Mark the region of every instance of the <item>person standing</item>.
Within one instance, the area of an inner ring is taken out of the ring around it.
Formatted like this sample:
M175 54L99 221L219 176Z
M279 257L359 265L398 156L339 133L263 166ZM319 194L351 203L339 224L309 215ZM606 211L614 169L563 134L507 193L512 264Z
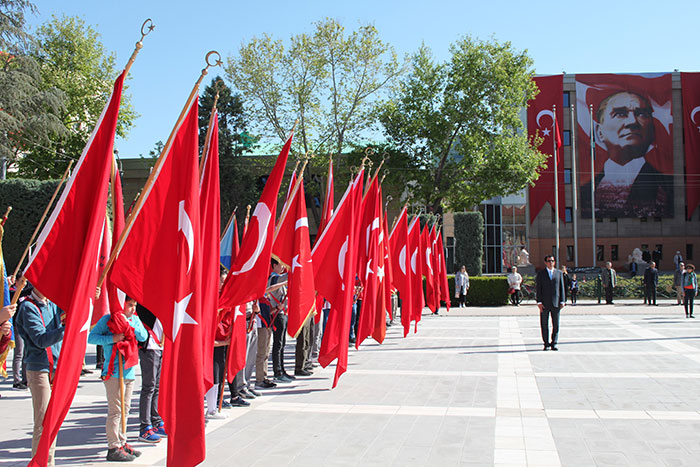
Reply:
M565 301L568 300L570 289L570 285L571 281L570 276L569 276L567 267L563 264L560 268L562 272L564 280L565 290Z
M645 300L648 306L652 305L656 306L656 290L658 283L658 271L656 267L656 263L652 261L649 268L645 271L643 281L644 279L645 291Z
M659 267L660 267L660 262L662 258L662 252L661 247L657 245L656 249L652 252L652 259L655 264Z
M273 335L272 356L274 377L277 382L289 382L296 379L285 371L284 362L284 350L286 343L287 319L286 308L287 310L287 286L285 285L267 293L269 294L273 317ZM277 261L273 259L272 264L273 269L268 282L268 287L272 287L276 284L287 281L287 275L285 267Z
M466 297L470 286L469 281L469 276L466 270L466 266L462 265L460 269L455 276L455 297L459 299L459 307L466 307Z
M59 357L65 329L61 319L61 310L34 287L30 296L20 303L15 319L16 330L24 338L25 348L25 361L28 384L32 398L34 425L32 443L32 457L35 455L43 429L43 422L50 398L52 389L51 385ZM54 466L55 438L49 450L48 466Z
M516 306L519 306L521 298L521 291L522 277L517 271L517 267L513 266L512 271L507 277L509 288L513 290L511 294L511 303Z
M147 338L139 342L139 361L141 372L141 388L139 400L139 440L149 443L158 443L166 435L163 421L158 412L159 385L162 362L162 343L163 331L160 323L152 312L139 304L136 311L138 316L147 332Z
M677 304L680 305L684 303L684 294L682 280L682 276L685 271L685 266L683 262L679 262L677 267L674 271L673 284L676 290L677 298Z
M694 265L688 263L682 277L684 296L684 307L686 315L686 318L694 318L693 313L693 301L698 292L697 278Z
M570 293L571 301L572 305L576 305L578 290L578 286L577 275L574 273L572 276L570 283Z
M676 270L677 270L680 268L680 264L683 262L683 258L679 250L677 250L673 258L674 265Z
M556 345L558 341L560 311L565 305L565 299L564 280L562 272L555 268L555 258L551 255L544 257L545 269L538 271L536 278L536 299L540 314L541 333L544 344L543 350L546 351L550 348L554 351L558 350ZM549 337L549 319L551 315L552 326L551 339Z
M605 294L606 304L613 304L613 292L617 282L616 271L612 267L612 263L607 261L606 267L601 273L601 279Z

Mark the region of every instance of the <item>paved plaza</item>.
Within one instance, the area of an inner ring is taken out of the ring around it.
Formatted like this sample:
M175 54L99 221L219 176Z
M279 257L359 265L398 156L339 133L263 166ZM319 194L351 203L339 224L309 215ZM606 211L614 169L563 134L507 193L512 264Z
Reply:
M651 308L631 302L595 306L591 303L563 309L558 352L543 352L536 307L530 304L516 308L460 309L434 316L425 313L416 333L404 339L399 325L390 327L384 345L366 343L359 352L351 348L348 369L335 390L330 390L334 366L265 393L248 408L227 409L228 419L207 424L207 466L396 466L419 465L442 466L667 466L700 466L700 320L685 319L682 308L667 302ZM73 406L58 437L57 458L58 465L105 465L106 446L104 423L107 410L103 385L95 374L82 378ZM0 466L27 465L31 441L31 400L28 392L12 391L10 379L1 384ZM144 454L131 465L165 465L166 444L148 445L136 441L138 394L135 390L129 426L130 441ZM294 354L288 345L289 369Z

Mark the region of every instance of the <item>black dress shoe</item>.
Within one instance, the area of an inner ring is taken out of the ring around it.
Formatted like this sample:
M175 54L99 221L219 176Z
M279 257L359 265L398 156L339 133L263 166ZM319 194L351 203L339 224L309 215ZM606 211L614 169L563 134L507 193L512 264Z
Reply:
M550 346L552 351L558 351L558 348L553 344Z
M296 375L294 376L310 376L313 374L312 372L305 369L301 369L303 370L296 370L294 374Z
M289 379L290 380L294 380L297 379L293 376L285 372L283 372L283 376Z
M547 351L549 348L549 344L544 344L544 346L543 351Z

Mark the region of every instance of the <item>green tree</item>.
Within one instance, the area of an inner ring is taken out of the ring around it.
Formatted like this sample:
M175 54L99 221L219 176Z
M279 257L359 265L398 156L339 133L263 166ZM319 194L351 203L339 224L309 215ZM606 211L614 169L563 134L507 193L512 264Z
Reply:
M536 170L544 163L545 157L531 145L523 129L520 112L537 93L533 78L532 60L525 51L516 51L509 42L481 41L467 36L450 46L451 59L445 63L436 63L428 47L422 46L412 58L412 69L380 111L380 119L389 142L421 169L413 172L416 183L407 186L410 197L425 204L433 211L440 211L443 205L453 210L467 209L493 196L512 194L536 180Z
M58 114L65 129L64 133L54 135L49 146L31 148L30 157L19 161L19 170L22 175L37 178L46 178L62 172L70 159L78 159L111 93L114 81L121 71L115 67L115 53L106 51L100 40L98 32L79 18L66 16L59 18L55 16L37 29L37 43L31 52L41 65L41 75L44 89L55 88L62 90L66 96L66 106ZM136 116L130 101L130 96L125 93L122 97L117 132L118 136L126 136Z
M38 63L27 53L33 42L33 38L25 29L25 12L35 13L35 6L26 0L0 0L0 179L5 179L7 167L16 163L20 156L25 157L32 148L49 145L51 135L62 135L64 129L57 115L64 107L64 93L53 87L43 86Z
M283 41L265 34L243 45L237 55L228 58L226 75L247 100L254 128L265 136L284 141L295 120L299 121L295 140L296 148L301 153L341 153L359 138L376 121L371 115L381 93L402 70L392 47L380 39L377 29L371 25L362 25L357 30L346 33L345 28L336 20L326 19L315 24L315 31L311 34L304 33L291 37L288 47Z

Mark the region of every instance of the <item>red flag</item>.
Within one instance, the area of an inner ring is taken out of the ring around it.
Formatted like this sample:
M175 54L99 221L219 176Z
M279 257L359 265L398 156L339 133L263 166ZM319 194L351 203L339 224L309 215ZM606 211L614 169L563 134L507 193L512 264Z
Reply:
M546 166L540 169L540 175L534 186L529 188L530 210L530 222L532 223L546 203L549 202L553 209L555 205L554 184L554 163L553 158L554 142L553 138L558 138L558 132L555 127L553 108L554 104L558 109L562 109L563 97L563 75L534 77L540 92L534 100L529 103L527 114L528 132L530 139L536 135L544 139L539 147L539 151L549 156L546 162ZM565 202L563 151L558 151L559 203L559 217L565 221ZM561 128L563 121L563 111L558 111L556 125Z
M202 171L200 181L200 196L199 200L202 254L201 302L202 310L203 367L205 387L207 391L213 384L213 362L214 342L217 320L217 311L220 270L220 206L218 114L214 108L211 117L211 128L209 132L209 140L206 145L207 151L203 156Z
M438 231L438 244L437 253L438 255L437 260L439 267L440 272L439 275L439 280L441 283L440 292L441 290L441 300L445 302L446 307L448 312L451 305L449 287L447 277L447 273L444 253L445 251L442 238L442 233Z
M222 321L226 324L227 328L231 326L230 333L231 341L228 349L227 368L227 381L231 384L239 371L245 367L246 361L246 343L247 345L245 311L242 310L243 306L235 306L232 313L230 309L223 312L224 316ZM225 340L228 334L223 335L220 340Z
M420 252L422 261L421 268L421 273L424 278L426 283L425 288L426 292L425 297L426 304L432 312L438 311L435 302L434 273L432 262L432 242L430 236L429 227L426 222L421 234L421 248Z
M111 182L112 196L112 204L113 226L111 246L113 247L117 244L125 225L124 203L121 179L121 176L116 166L116 161L114 161L113 174ZM110 312L121 311L124 309L126 295L113 284L111 280L111 269L106 276L105 287L108 296Z
M205 449L203 407L204 386L203 382L202 301L202 273L199 187L197 95L193 94L186 106L187 114L178 126L154 169L152 183L143 190L141 208L132 212L133 220L123 247L113 266L112 277L114 284L149 309L162 323L165 338L159 400L159 410L168 428L168 448L167 461L169 465L193 466L205 459Z
M270 263L276 212L277 208L277 198L287 161L292 139L291 134L280 154L263 190L260 200L255 209L251 225L244 234L239 254L233 263L219 296L219 307L231 307L251 301L263 296L265 292Z
M330 158L327 179L326 193L322 210L321 221L320 221L317 233L317 238L320 238L321 235L333 214L334 204L334 189L333 166L333 162Z
M272 250L272 254L288 269L288 318L287 331L289 335L296 338L305 322L311 317L315 310L315 296L314 273L311 257L309 230L303 180L303 175L291 193L281 217Z
M232 248L231 255L231 263L233 264L238 255L240 248L239 233L238 231L237 220L234 213L233 221L234 225Z
M406 206L404 206L395 225L391 231L390 240L390 255L392 275L392 285L399 291L401 300L401 321L404 328L404 337L406 337L410 328L412 301L412 292L409 259L410 261L410 251L408 243L407 212Z
M422 282L422 265L423 261L422 246L420 231L420 223L418 217L414 217L408 228L408 250L410 253L410 269L409 267L410 286L412 289L411 318L415 323L414 332L417 332L417 325L422 317L422 311L425 305Z
M681 85L683 101L683 122L685 146L685 178L687 211L686 216L689 221L700 203L700 118L698 114L700 110L700 73L681 73Z
M29 465L45 466L48 461L49 448L55 438L72 402L79 379L86 347L98 275L98 263L105 222L109 178L112 165L112 153L123 83L124 73L115 80L113 91L55 208L40 235L35 249L23 274L33 285L67 314L65 323L64 342L53 382L53 391L44 418L42 435L35 455Z
M381 344L384 340L386 333L386 323L387 313L390 313L390 286L387 273L388 265L388 235L386 232L386 217L384 214L382 206L382 191L380 186L377 195L377 204L379 209L380 219L380 225L379 234L377 238L377 256L376 279L377 283L376 298L376 309L372 336L375 341Z
M378 198L378 183L376 175L372 180L362 202L360 214L361 216L359 238L359 257L358 274L364 287L364 292L358 326L355 347L358 348L365 338L373 334L376 322L378 285L377 270L379 251L378 241L381 230L381 202Z
M318 360L324 368L337 358L333 387L337 385L338 379L347 369L347 363L350 321L354 291L357 251L357 213L360 203L364 171L361 171L349 186L324 231L316 243L312 252L314 279L317 291L331 303L331 310L324 334Z
M432 227L429 234L430 250L430 260L432 275L432 287L433 291L432 302L433 306L430 308L436 310L440 308L441 286L440 275L441 271L438 262L438 244L436 232L437 224L435 223Z
M290 182L289 185L285 199L285 203L288 202L294 186L295 186L297 179L296 167L290 178Z
M98 264L98 273L102 274L110 256L112 247L112 233L107 220L106 222L102 234ZM110 304L111 300L110 293L107 286L102 288L100 296L95 302L94 308L92 314L90 328L91 328L104 316L110 313Z

